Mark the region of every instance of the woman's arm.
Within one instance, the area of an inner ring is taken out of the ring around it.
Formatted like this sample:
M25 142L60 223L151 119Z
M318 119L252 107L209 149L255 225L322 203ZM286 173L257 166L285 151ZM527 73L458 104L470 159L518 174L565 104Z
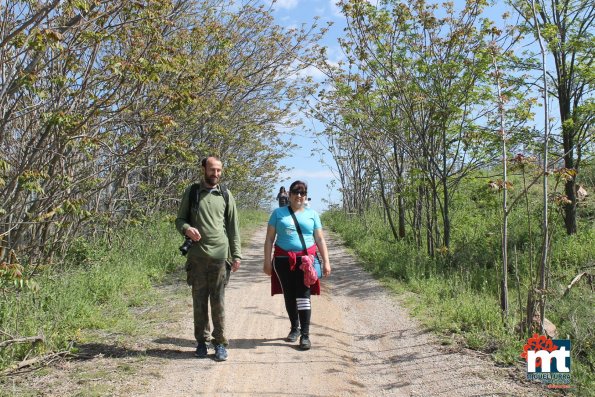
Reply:
M263 272L271 277L272 271L272 250L273 246L276 236L276 229L273 225L268 225L267 230L266 236L264 244L264 255Z
M331 275L331 267L328 255L328 252L323 232L322 228L314 229L314 236L315 242L322 257L322 268L324 277Z

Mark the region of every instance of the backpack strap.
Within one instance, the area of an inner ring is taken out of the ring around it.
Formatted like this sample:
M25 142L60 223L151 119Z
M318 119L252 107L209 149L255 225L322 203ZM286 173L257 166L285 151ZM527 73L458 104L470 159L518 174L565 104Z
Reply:
M229 192L226 186L224 185L220 185L220 189L224 198L225 204L225 214L224 212L226 226L227 228L227 224L229 221Z
M194 208L197 209L199 204L200 199L199 192L200 184L198 183L193 183L191 187L189 196L189 200L190 210Z
M198 211L200 200L200 183L195 183L191 185L189 197L190 210L194 209ZM225 185L220 185L220 189L225 201L225 224L226 228L229 221L229 191Z

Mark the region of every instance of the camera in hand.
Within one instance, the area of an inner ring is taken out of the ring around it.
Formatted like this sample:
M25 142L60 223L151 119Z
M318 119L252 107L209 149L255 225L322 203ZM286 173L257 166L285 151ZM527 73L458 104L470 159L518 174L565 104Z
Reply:
M179 247L180 253L181 251L181 255L185 256L192 245L193 241L190 238L186 237L185 238L184 243Z

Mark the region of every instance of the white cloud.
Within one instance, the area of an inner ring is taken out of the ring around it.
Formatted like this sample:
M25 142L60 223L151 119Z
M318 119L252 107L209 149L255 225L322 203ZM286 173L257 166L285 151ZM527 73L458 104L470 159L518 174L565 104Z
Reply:
M330 66L335 67L340 67L340 62L346 62L347 58L343 50L340 45L335 45L333 46L327 46L327 62Z
M299 0L277 0L274 4L275 8L282 9L286 9L288 10L297 7Z
M302 169L294 169L289 172L283 175L284 179L303 179L307 180L316 179L334 179L335 177L331 171L332 170L325 169L315 170L317 171Z
M299 74L302 77L311 77L314 81L318 81L319 82L324 80L326 76L324 73L317 68L313 66L308 66L308 67L300 71Z

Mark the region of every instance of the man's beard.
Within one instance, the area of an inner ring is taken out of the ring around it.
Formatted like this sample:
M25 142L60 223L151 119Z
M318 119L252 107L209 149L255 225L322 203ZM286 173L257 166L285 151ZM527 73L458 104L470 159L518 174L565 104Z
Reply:
M214 186L218 183L219 178L215 176L211 176L206 178L206 181L209 185Z

